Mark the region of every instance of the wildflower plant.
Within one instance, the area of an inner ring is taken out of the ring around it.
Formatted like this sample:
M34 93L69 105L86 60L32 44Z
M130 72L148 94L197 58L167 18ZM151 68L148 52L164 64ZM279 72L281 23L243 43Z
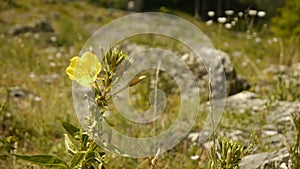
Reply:
M79 169L105 169L107 163L104 150L94 141L100 138L104 133L102 125L104 120L106 122L105 115L108 107L108 103L112 96L110 92L113 85L119 79L124 67L120 68L121 62L129 63L130 60L127 54L124 53L115 47L111 47L105 54L101 48L100 53L103 59L100 61L97 56L92 50L83 53L81 57L77 56L73 57L70 61L70 63L66 70L66 73L70 79L75 81L80 85L89 88L90 92L84 96L89 102L89 110L92 114L90 116L86 117L87 129L85 130L78 128L67 122L61 122L68 134L64 134L65 138L65 146L68 154L72 157L69 163L56 156L48 155L35 155L31 156L21 155L15 155L17 158L25 160L35 164L41 165L50 168ZM145 78L144 76L132 80L128 86L132 86L138 83Z
M75 78L76 74L84 76L80 77L79 75L79 79L73 79L82 85L89 85L89 86L93 94L86 94L89 104L89 110L91 114L88 118L86 116L87 132L95 139L99 138L104 132L102 129L102 123L105 119L105 113L108 107L108 103L112 96L113 95L109 94L112 88L112 83L118 80L120 71L119 67L124 60L130 61L128 55L116 48L110 48L105 54L101 49L100 52L102 56L101 63L96 61L97 57L93 54L87 51L88 55L84 52L83 57L91 54L90 59L86 64L88 67L81 66L79 61L79 67L76 66L75 70L78 68L78 72L73 74L71 74L69 70L71 70L74 68L67 69L66 72L71 80L74 74ZM84 72L89 69L90 74ZM70 65L72 67L72 59ZM83 62L85 59L83 58Z
M209 152L209 168L212 169L234 169L239 168L239 163L241 160L243 156L247 155L252 153L254 149L257 144L257 137L254 133L250 133L249 141L247 147L246 147L238 141L230 139L231 138L219 138L215 140L214 140Z
M213 146L211 146L211 148L209 156L210 159L209 168L214 169L220 168L225 169L233 169L237 167L238 167L239 162L241 159L242 153L243 155L244 148L239 142L226 138L219 138Z

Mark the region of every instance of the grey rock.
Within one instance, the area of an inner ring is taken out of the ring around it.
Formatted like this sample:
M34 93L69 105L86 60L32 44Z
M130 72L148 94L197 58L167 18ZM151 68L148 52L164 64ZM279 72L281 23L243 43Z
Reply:
M54 30L52 26L48 20L46 19L42 19L37 21L26 25L22 25L18 24L14 27L10 29L8 33L12 35L16 35L25 33L30 32L36 33L39 32L54 32Z
M245 90L249 89L251 85L250 84L245 77L240 76L242 75L237 75L236 71L231 61L230 56L226 53L222 51L216 49L216 53L219 57L221 61L224 71L227 83L228 88L226 89L230 92L226 92L229 94L227 95L232 95L242 91ZM206 75L207 75L207 71L204 65L201 60L192 59L196 56L191 54L188 56L183 56L188 59L187 64L196 75L196 77L200 78L196 80L202 81L198 84L205 84L206 84L206 86L202 86L200 85L200 89L201 88L207 89L207 80ZM219 79L222 80L226 80L224 79Z
M124 44L125 45L120 46L120 48L122 51L126 51L129 55L130 57L130 54L137 53L144 51L146 48L146 46L140 45L134 43L130 43L128 42Z
M243 113L250 110L250 111L257 112L261 111L265 107L267 100L263 100L259 98L257 94L250 92L245 91L232 96L231 96L226 99L226 110L228 111L239 112Z
M289 156L289 154L287 148L284 148L277 151L270 152L266 152L250 155L247 156L243 158L242 159L240 163L240 168L245 169L252 169L271 168L278 168L284 164L288 164Z
M272 101L265 99L260 98L260 96L254 93L246 91L244 91L237 94L230 96L226 99L226 105L225 110L231 113L243 113L247 112L253 114L261 113L265 113L266 118L265 125L253 128L237 129L227 129L218 131L218 135L222 137L228 137L235 140L240 140L245 146L249 141L249 136L250 130L255 130L260 132L261 136L260 143L254 148L256 149L254 152L259 149L262 144L263 148L271 151L269 152L264 152L251 155L244 157L240 163L240 167L244 169L276 168L285 167L289 168L288 164L289 154L286 148L287 144L294 142L293 133L293 127L291 121L291 113L300 113L300 102ZM207 144L199 141L200 135L201 132L193 132L189 138L192 141L198 141L198 145L202 145ZM206 112L209 110L209 105L210 104L206 103L201 105L202 110Z
M252 113L257 113L266 112L267 116L266 117L266 122L268 125L265 130L271 130L278 129L279 126L284 126L284 124L289 124L291 119L291 114L294 113L300 113L300 103L298 102L276 101L271 101L266 99L262 99L257 95L254 93L245 91L232 96L231 96L226 99L226 110L238 113L238 112L243 113L247 111L249 111ZM271 126L270 124L274 125L276 126Z
M240 163L240 168L245 169L259 169L260 167L268 157L269 155L269 153L267 152L263 152L265 153L260 153L247 156L243 158L242 159Z
M22 110L23 109L29 109L32 103L32 101L35 101L35 98L40 98L36 93L36 92L26 89L16 86L17 87L12 87L8 88L7 92L8 96L7 101L12 105L11 109L11 113L14 114L19 112L21 107Z
M219 57L223 67L226 79L229 92L227 94L232 95L242 91L250 88L250 84L247 79L237 74L228 54L219 50L214 51ZM197 57L191 52L183 50L184 53L178 54L183 62L188 66L195 76L194 77L198 84L201 93L206 93L209 86L208 81L208 72L201 58ZM148 48L142 45L138 45L133 43L127 43L120 48L130 54L134 53L138 53ZM225 89L219 88L223 86L218 84L220 84L225 80L220 76L218 76L219 72L216 72L212 77L220 77L220 79L213 79L214 84L211 85L216 87L216 93ZM178 76L184 78L185 76L184 72L178 72L178 69L174 68L173 72L176 72ZM207 52L208 53L212 51L208 47L207 51L203 48L203 53ZM214 62L213 60L210 62Z
M9 97L13 99L23 99L28 97L31 98L34 96L34 93L28 90L20 88L21 87L12 87L8 89Z
M243 139L243 134L245 134L245 132L240 130L236 130L228 134L228 137L234 140L239 140Z
M239 75L237 75L236 71L231 62L230 58L228 54L222 51L216 49L216 53L219 57L221 61L225 75L228 88L226 89L230 92L226 92L229 94L227 95L232 95L242 91L250 88L250 84L247 80L247 79ZM182 60L188 65L191 70L195 75L197 81L200 88L200 91L204 92L207 91L208 87L208 71L207 71L205 66L199 57L196 58L194 54L190 53L185 53L187 54L182 55L181 60ZM216 84L212 84L213 87L216 87L216 91L218 92L223 90L225 90L218 87L221 87L222 80L226 80L221 78L222 76L218 76L216 73L217 76L212 76L215 77L220 77L221 79L212 79L215 80Z
M265 130L262 136L262 143L264 144L264 148L272 149L277 148L281 148L285 147L285 136L281 134L274 134L270 136L271 135L264 135L266 134Z

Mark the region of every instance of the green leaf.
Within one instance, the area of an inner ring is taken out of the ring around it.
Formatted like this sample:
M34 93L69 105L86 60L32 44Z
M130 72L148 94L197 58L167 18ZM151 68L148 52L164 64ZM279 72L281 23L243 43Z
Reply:
M81 138L81 150L86 150L87 148L87 144L89 140L89 138L87 134L88 133L82 133Z
M85 165L86 166L90 165L95 166L95 165L98 166L94 168L105 169L104 163L105 165L104 156L105 153L103 152L99 152L103 155L98 154L100 153L95 151L90 151L88 152L87 152L85 156L85 160L83 162L83 169Z
M14 154L17 158L28 161L35 164L42 165L40 166L53 167L63 169L69 169L68 165L62 160L59 158L55 156L49 155L32 155L34 156L18 155Z
M92 158L96 158L96 152L94 151L90 151L86 153L86 159Z
M77 148L73 142L71 140L67 134L64 134L65 138L65 145L68 152L69 153L72 155L73 155L77 152Z
M85 152L77 152L73 157L70 165L70 169L71 167L72 169L76 167L81 167L82 163L84 160L85 156Z
M103 163L103 161L101 155L100 157L98 153L94 151L90 151L89 153L88 151L85 157L85 162L87 162L93 160L98 162L99 163Z
M69 134L74 138L77 139L77 137L80 131L80 129L67 122L63 121L62 120L62 124L64 128L68 133Z

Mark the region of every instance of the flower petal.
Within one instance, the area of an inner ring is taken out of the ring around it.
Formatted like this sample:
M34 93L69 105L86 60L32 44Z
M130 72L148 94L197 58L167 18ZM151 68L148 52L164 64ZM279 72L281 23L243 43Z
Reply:
M96 81L98 74L101 72L102 66L98 59L98 57L94 54L90 52L86 52L80 57L76 56L70 60L71 62L69 66L68 68L67 66L66 72L70 79L73 80L77 81L80 84L84 86L90 87L93 82Z
M70 65L67 67L66 72L66 73L71 80L75 80L74 73L76 64L77 64L79 58L80 57L77 56L73 57L70 61Z

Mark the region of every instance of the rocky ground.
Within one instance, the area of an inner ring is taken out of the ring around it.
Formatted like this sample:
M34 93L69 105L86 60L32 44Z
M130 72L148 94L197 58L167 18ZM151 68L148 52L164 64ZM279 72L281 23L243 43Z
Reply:
M222 61L226 77L228 89L229 90L225 108L225 114L236 114L241 117L245 117L252 116L257 118L249 121L240 127L234 124L244 120L236 118L231 124L231 128L225 127L222 126L222 121L220 126L217 130L218 134L223 137L228 137L232 139L241 141L246 145L248 141L248 136L251 131L255 131L260 137L256 148L254 149L253 154L246 156L241 160L240 167L244 169L248 169L269 168L273 167L278 168L288 168L290 161L289 153L287 148L294 141L293 128L291 120L291 113L300 113L300 103L296 101L292 102L286 101L280 101L280 98L267 98L261 94L261 90L271 90L276 87L276 84L269 83L262 81L253 89L254 92L247 91L251 86L250 82L244 77L237 74L235 69L228 54L219 50L217 52ZM264 70L263 73L270 76L274 76L274 79L283 78L284 83L288 84L291 86L299 86L299 77L300 73L299 68L299 63L295 63L292 67L270 65L270 67ZM201 61L190 52L190 53L181 54L181 60L185 62L191 69L197 78L197 82L202 89L206 90L208 81L207 78L207 71ZM134 51L141 51L147 48L144 46L133 44L129 44L124 47L124 49L129 52ZM200 133L194 132L189 135L189 138L196 144ZM208 149L211 142L201 143L201 144ZM207 103L205 103L201 106L207 109Z
M282 166L288 166L289 160L289 153L287 147L294 141L293 130L293 126L291 122L291 113L300 113L300 103L298 102L272 101L260 98L260 96L251 92L243 91L227 98L225 111L231 113L237 113L241 114L245 113L249 113L254 116L261 114L258 116L265 116L265 123L262 125L247 124L244 128L238 128L234 127L231 129L219 127L218 132L222 136L231 138L235 140L239 140L247 145L248 135L252 130L257 131L261 135L261 139L259 139L258 145L251 156L249 155L243 158L240 164L240 168L250 169L267 168L271 166L278 168ZM190 138L196 141L197 133L191 133ZM262 145L264 145L266 150L263 152L258 152ZM239 121L234 122L239 124ZM232 125L238 126L233 123Z

